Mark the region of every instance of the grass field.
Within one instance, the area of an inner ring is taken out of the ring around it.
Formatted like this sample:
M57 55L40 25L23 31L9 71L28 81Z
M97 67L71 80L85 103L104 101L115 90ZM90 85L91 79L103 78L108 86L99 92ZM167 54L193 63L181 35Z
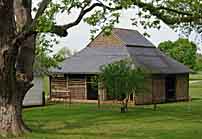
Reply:
M35 108L29 108L24 110L24 117L27 123L33 130L33 132L17 139L202 139L202 81L190 83L190 93L193 99L193 102L184 102L165 104L158 105L157 111L153 111L153 106L137 106L129 108L129 112L123 114L119 112L119 106L103 105L100 111L95 104L74 104L70 107L62 105L64 104L50 105L45 107Z

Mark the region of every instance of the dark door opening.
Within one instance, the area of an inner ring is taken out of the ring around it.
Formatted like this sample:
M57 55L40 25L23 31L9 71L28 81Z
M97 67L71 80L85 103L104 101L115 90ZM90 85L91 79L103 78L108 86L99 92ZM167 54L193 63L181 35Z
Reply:
M166 82L164 83L166 83L165 87L166 91L166 101L169 102L177 100L176 99L176 77L174 76L169 76L167 77L166 78Z
M90 82L88 82L87 85L87 99L90 100L97 100L98 96L98 87L96 86L92 86L94 85Z

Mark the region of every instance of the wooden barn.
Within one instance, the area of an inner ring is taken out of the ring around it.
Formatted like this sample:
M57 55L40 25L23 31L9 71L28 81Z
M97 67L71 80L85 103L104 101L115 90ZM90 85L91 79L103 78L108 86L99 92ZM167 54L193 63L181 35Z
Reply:
M147 83L148 93L144 93L144 95L138 95L134 96L135 102L137 104L163 103L171 101L183 101L189 99L189 74L191 70L182 64L173 59L166 55L157 48L149 41L142 35L137 31L133 30L114 28L112 31L111 35L107 36L102 32L85 48L71 57L65 60L60 66L60 68L56 68L51 70L50 81L50 98L54 98L55 94L58 92L65 92L69 94L73 100L97 100L98 96L99 96L101 100L108 100L106 89L95 89L93 86L92 88L91 77L100 73L100 66L111 63L127 58L131 58L133 60L135 67L140 67L145 69L151 73L151 77Z

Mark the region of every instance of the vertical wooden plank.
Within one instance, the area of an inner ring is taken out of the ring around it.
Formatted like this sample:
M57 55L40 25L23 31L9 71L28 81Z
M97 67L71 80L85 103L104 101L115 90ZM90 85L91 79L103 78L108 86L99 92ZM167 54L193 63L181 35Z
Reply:
M145 88L141 90L137 90L135 96L135 104L151 104L152 102L152 79L148 79L145 83Z
M68 91L69 88L69 78L67 74L66 79L66 87Z
M102 101L103 99L103 92L101 87L100 86L101 83L98 83L98 99Z
M160 103L165 102L165 79L153 79L153 87L152 91L153 97L153 103Z
M85 83L86 85L85 81L87 80L83 79L69 79L69 89L71 92L72 99L83 100L85 99Z
M87 87L87 76L85 76L85 94L84 99L87 100L87 90L88 92Z
M184 100L188 100L189 98L189 79L188 75L184 74L186 75L178 75L176 78L176 100L179 101Z

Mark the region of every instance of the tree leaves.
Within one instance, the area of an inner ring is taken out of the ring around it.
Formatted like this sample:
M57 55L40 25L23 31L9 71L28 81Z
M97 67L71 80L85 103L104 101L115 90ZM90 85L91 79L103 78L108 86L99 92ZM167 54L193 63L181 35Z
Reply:
M196 54L197 48L195 44L186 39L178 39L178 40L174 42L168 41L161 43L159 45L160 50L164 52L166 54L170 56L180 62L186 65L192 69L196 68L195 67L196 61Z
M101 74L98 75L99 82L103 83L103 86L106 87L108 95L112 97L110 98L121 100L121 101L131 94L140 89L143 89L145 84L146 74L142 69L133 69L132 66L132 62L130 59L126 59L110 64L106 65L101 67Z
M56 39L47 39L44 34L39 36L38 35L37 47L36 45L36 50L35 54L36 54L35 58L34 67L34 72L37 74L42 76L49 73L49 69L53 67L57 68L59 64L66 58L72 55L73 54L68 48L64 48L60 49L57 53L51 56L50 54L52 51L52 47L57 43L58 43Z

